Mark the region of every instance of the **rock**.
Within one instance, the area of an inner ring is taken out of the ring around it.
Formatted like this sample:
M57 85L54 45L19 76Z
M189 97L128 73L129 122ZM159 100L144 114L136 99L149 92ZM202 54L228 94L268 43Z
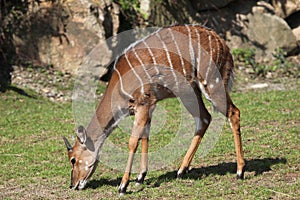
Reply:
M295 36L298 43L299 45L300 43L300 26L298 27L293 29L292 31Z
M26 28L18 31L14 35L14 41L17 55L23 56L28 60L33 61L33 65L39 65L44 66L51 65L61 71L67 71L73 74L77 72L86 56L101 42L104 43L106 38L116 34L117 31L119 11L118 5L108 0L99 2L100 3L94 6L93 1L85 0L80 1L68 0L61 3L56 1L52 2L48 1L37 4L30 4L32 8L28 10L28 19L23 19ZM105 66L106 63L100 63L99 66Z
M242 5L240 0L230 4L230 5L234 12L236 16L235 23L232 23L234 26L229 27L228 30L235 30L231 31L227 35L227 39L231 48L255 48L256 58L257 61L268 61L274 58L272 55L276 48L281 48L285 50L289 54L293 54L298 49L297 45L296 38L290 27L285 20L279 17L275 14L275 10L272 5L262 1L256 2L252 5L248 4ZM233 15L230 12L229 15Z
M50 92L51 90L48 88L41 88L41 92L45 93L46 94Z
M97 77L106 72L105 67L115 55L113 51L114 45L123 46L123 41L116 42L111 45L107 43L107 38L114 36L124 27L128 28L126 23L120 25L120 15L122 18L122 22L126 22L126 18L120 10L120 6L110 0L96 1L88 0L44 1L38 2L29 0L26 16L21 22L22 28L17 28L13 35L14 45L12 45L19 57L32 61L33 65L52 66L61 71L76 74L79 68L91 65L91 72L97 71ZM140 10L145 18L145 23L140 26L164 26L172 24L201 24L216 30L228 43L231 48L256 48L257 61L267 58L272 58L272 54L276 48L283 48L289 53L297 52L297 39L299 42L299 0L282 0L262 1L250 0L246 2L242 0L187 0L167 0L158 2L153 0L140 0Z
M259 83L255 84L250 84L248 87L252 89L260 89L265 88L269 86L267 83Z
M253 13L268 13L275 14L275 12L274 7L270 4L264 1L258 1L256 5L254 7L253 5L252 12Z
M140 9L142 13L144 16L145 20L148 20L149 15L150 17L151 11L151 0L140 0Z
M280 18L285 18L296 12L300 11L300 5L299 0L272 0L271 3L274 8L275 11L277 16L282 17Z
M34 77L32 71L28 69L18 66L14 66L11 74L12 78L12 84L17 87L24 88L29 88L34 91L43 96L48 98L52 101L60 101L58 102L67 101L71 101L72 90L66 88L72 88L74 80L74 77L70 76L70 74L61 74L64 72L59 72L52 68L49 69L45 72L42 68L38 68L34 70ZM23 91L20 89L21 93L25 91ZM26 93L23 95L27 95Z
M296 38L291 29L285 21L281 18L275 15L268 13L264 13L256 12L252 14L248 14L248 18L249 22L247 26L244 31L251 43L257 47L256 55L262 58L266 57L272 59L272 54L276 48L280 48L284 49L288 53L295 51L297 47Z

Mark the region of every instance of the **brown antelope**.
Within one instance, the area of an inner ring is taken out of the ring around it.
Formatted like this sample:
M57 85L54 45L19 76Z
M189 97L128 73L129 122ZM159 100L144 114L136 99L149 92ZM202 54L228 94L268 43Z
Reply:
M77 130L77 138L73 148L65 137L64 139L72 168L71 183L70 188L83 189L96 168L102 146L105 140L117 125L119 121L128 115L135 115L132 131L129 141L129 156L126 168L119 189L119 194L125 194L129 182L133 159L140 140L141 142L141 162L140 173L137 179L137 183L143 183L148 169L148 140L152 113L157 102L166 98L179 97L196 122L196 131L177 174L178 179L188 170L197 149L211 121L211 117L202 100L202 94L212 103L216 110L220 112L228 118L233 132L237 162L237 178L242 179L244 174L244 162L240 129L240 111L233 103L229 95L230 79L233 73L234 64L229 50L224 41L213 30L197 25L175 25L168 27L161 28L143 39L131 45L119 56L114 65L112 75L104 95L95 112L87 128L80 126Z

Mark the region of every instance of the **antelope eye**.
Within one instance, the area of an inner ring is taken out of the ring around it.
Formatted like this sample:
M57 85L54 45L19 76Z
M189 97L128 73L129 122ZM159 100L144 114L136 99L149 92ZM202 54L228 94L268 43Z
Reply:
M73 159L72 157L70 161L71 163L73 166L76 162L76 159L73 157Z

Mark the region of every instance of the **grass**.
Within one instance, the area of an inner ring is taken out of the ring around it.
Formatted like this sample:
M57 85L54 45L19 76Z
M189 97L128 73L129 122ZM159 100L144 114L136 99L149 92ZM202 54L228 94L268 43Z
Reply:
M121 199L239 199L297 199L300 195L300 98L299 87L291 90L281 91L250 91L242 93L233 93L232 97L237 106L241 109L241 121L243 141L246 164L245 181L235 180L236 166L233 137L228 125L225 125L218 141L212 151L204 157L197 153L193 162L191 171L181 180L175 179L176 171L180 164L182 156L162 170L148 172L144 186L135 187L131 181L128 189L129 193ZM62 136L70 136L75 129L72 111L71 103L53 103L39 96L32 91L26 90L27 95L16 92L17 90L11 90L0 94L0 161L2 170L0 170L0 199L118 199L117 188L123 173L100 163L87 188L82 191L73 191L68 188L70 179L70 169ZM176 127L176 123L172 122L173 115L169 114L165 128L159 133L155 134L150 142L151 149L155 149L162 143L167 143L172 137L172 128ZM112 141L119 141L119 145L126 150L126 145L129 135L120 130L116 130L111 136ZM162 103L168 114L177 111L175 99ZM134 173L132 179L136 178Z

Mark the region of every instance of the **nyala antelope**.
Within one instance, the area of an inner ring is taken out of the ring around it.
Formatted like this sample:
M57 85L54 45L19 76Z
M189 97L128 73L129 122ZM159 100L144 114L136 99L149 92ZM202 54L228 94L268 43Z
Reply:
M177 173L178 178L182 177L187 171L198 147L211 121L211 117L202 99L202 95L210 101L215 109L228 118L234 137L234 141L237 160L237 178L242 179L244 175L244 163L240 129L240 111L233 103L229 94L229 89L234 66L230 51L225 42L214 31L199 25L176 25L162 28L129 46L118 58L115 62L112 74L103 97L86 129L82 125L77 128L77 138L73 148L65 137L63 138L67 147L69 160L72 167L71 183L70 188L77 189L83 189L97 167L98 160L102 145L121 119L128 115L134 115L134 121L131 135L129 141L129 155L125 172L118 190L119 194L125 194L129 182L133 159L139 143L141 143L141 161L140 172L136 180L140 185L144 181L148 168L148 141L152 115L157 102L166 98L178 97L195 120L196 128L193 138L180 167Z

